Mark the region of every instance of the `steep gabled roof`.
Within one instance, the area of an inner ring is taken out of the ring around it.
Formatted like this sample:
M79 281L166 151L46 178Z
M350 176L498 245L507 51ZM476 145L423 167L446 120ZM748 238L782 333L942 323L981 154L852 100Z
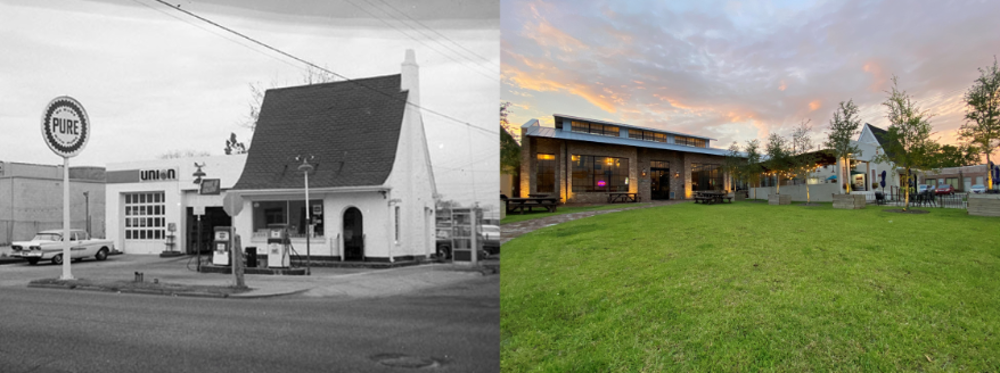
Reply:
M365 186L375 186L383 184L390 173L394 162L408 92L400 92L400 74L348 81L273 89L266 92L243 173L233 189L240 190L281 189L303 189L303 174L296 169L300 163L293 159L298 155L315 156L310 162L316 168L309 176L310 188Z
M892 157L893 155L888 152L886 145L888 141L887 137L888 131L885 130L867 123L864 125L867 126L875 137L881 147L882 151L885 151L888 156Z

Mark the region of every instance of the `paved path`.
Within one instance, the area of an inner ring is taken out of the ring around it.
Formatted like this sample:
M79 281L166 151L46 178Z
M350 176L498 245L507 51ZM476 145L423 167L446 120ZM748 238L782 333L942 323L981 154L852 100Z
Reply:
M558 215L506 224L501 225L501 244L502 244L522 235L544 227L592 216L629 210L670 205L681 203L690 202L686 200L670 200L668 201L659 201L628 205L626 205L621 208L589 211Z

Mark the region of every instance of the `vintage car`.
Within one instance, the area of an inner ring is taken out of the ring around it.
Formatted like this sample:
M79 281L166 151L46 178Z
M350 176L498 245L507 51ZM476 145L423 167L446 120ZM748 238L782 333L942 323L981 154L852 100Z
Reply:
M62 230L46 230L38 233L29 241L12 242L12 256L24 258L32 265L36 264L40 261L50 260L55 264L61 264L63 260L63 253ZM92 257L99 261L103 261L114 249L114 243L110 240L90 238L87 232L83 230L70 229L71 259L76 260Z

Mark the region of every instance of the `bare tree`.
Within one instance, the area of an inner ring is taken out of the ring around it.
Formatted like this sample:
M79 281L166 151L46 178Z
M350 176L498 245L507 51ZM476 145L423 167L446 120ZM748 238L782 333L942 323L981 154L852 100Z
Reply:
M256 126L265 94L268 89L278 87L278 84L272 81L270 86L266 87L260 82L249 83L251 96L248 104L249 108L248 113L239 124L253 132ZM309 66L302 76L302 84L309 85L333 82L337 80L336 76L326 71Z
M212 156L209 152L205 151L185 150L174 150L162 154L157 158L162 159L175 159L180 158L201 157Z
M792 133L791 171L794 176L803 178L805 182L807 200L807 204L811 203L809 188L808 176L816 169L817 156L811 152L815 149L811 136L812 127L810 123L811 119L804 119Z

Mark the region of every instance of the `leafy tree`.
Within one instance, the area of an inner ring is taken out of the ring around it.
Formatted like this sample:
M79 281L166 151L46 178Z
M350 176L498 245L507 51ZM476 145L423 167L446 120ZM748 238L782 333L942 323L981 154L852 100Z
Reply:
M759 186L760 179L762 171L762 166L761 161L762 155L760 152L760 145L759 140L756 139L747 141L745 148L746 156L747 156L745 170L746 178L749 184ZM756 188L753 188L753 199L756 199Z
M808 177L815 169L818 158L813 151L815 148L811 136L812 127L809 119L805 119L800 124L793 132L791 141L792 145L791 158L791 172L794 176L805 180L805 184L807 200L807 204L811 202L809 187Z
M978 163L979 155L978 149L975 145L967 144L958 146L950 145L942 145L937 152L932 154L931 167L935 168L956 167L974 165Z
M243 154L247 154L247 149L244 143L238 141L235 133L231 133L230 138L226 140L226 146L224 150L226 155Z
M501 127L507 131L513 138L518 145L521 141L520 134L520 128L517 126L512 124L508 121L508 117L512 103L508 102L502 102L500 105L500 119Z
M995 56L993 65L987 69L979 68L980 76L965 94L966 108L966 123L962 125L959 131L959 137L973 143L986 155L987 165L991 163L990 154L1000 146L1000 69ZM992 172L987 172L987 187L993 186Z
M740 152L740 148L738 143L734 141L729 147L723 163L723 173L730 175L731 181L743 181L745 177L745 161L743 156Z
M900 175L902 185L906 186L904 190L905 211L909 209L909 178L913 169L927 169L931 164L933 153L937 151L937 145L930 137L932 129L929 119L931 115L926 111L920 110L905 91L899 91L897 78L893 76L893 86L888 98L881 104L887 108L886 116L890 124L885 137L886 141L883 145L885 151L876 156L873 162L890 162L905 170Z
M509 103L505 102L500 104L500 122L501 126L500 137L500 170L502 174L514 175L514 181L519 180L521 165L521 147L514 137L509 131L511 131L507 118ZM516 193L519 183L515 182L514 188Z
M824 145L831 150L838 160L844 160L844 164L850 166L850 160L862 153L857 145L852 145L852 141L858 134L862 123L858 117L858 109L851 99L847 102L840 102L839 107L834 113L830 121L828 137ZM850 193L850 183L846 183L847 176L841 174L843 170L838 166L837 171L839 183L846 184L846 193Z
M790 151L787 140L776 133L771 133L768 138L768 143L766 146L766 153L769 157L765 165L777 176L776 185L776 194L780 194L780 180L782 175L788 173L792 165Z

